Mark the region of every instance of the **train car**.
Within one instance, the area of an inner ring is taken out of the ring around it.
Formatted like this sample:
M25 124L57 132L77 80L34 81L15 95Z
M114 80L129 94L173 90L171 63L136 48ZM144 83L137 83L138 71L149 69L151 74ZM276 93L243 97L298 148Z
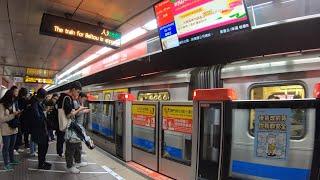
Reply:
M146 75L133 79L119 80L112 83L86 86L84 90L93 97L90 101L90 106L93 110L90 120L89 130L100 136L100 146L113 154L118 154L105 145L115 137L117 131L121 131L116 126L117 107L115 102L116 91L131 93L137 98L137 102L173 102L192 101L193 89L204 89L221 87L234 89L237 94L239 100L251 101L266 100L295 100L312 98L312 91L314 86L320 79L320 59L318 53L304 53L300 54L279 55L254 58L244 61L228 64L224 66L220 65L209 67L195 68L166 73L158 73ZM243 169L261 168L282 171L288 174L295 174L303 179L308 176L311 166L313 151L315 124L314 109L295 109L294 118L291 124L290 145L286 161L266 160L254 156L255 127L254 119L255 109L233 109L232 116L232 134L230 172L231 177L246 179L262 179L267 176L244 171ZM156 149L161 149L167 157L175 161L190 165L191 161L192 148L190 137L183 133L167 133L162 138L166 143L164 148L158 148L153 128L137 126L132 124L132 146L147 152L152 152ZM207 134L197 143L206 144L205 156L198 155L202 160L216 162L218 158L217 154L218 150L216 146L218 142L209 142L217 138L217 129L203 126L203 134ZM262 169L253 169L252 171L258 172ZM209 120L211 111L206 116ZM160 105L157 110L161 114ZM172 177L180 177L168 173ZM159 157L164 157L162 153ZM162 168L153 168L157 170ZM205 169L202 171L211 171Z
M320 81L320 61L319 54L311 53L302 55L302 54L287 55L259 58L247 61L239 62L227 65L222 69L221 78L223 81L223 87L233 89L237 92L239 100L250 100L254 101L259 100L295 100L312 98L312 92L316 83ZM314 142L315 120L315 109L300 108L294 110L293 119L291 123L290 142L290 146L286 160L269 160L255 157L254 151L255 142L254 109L234 109L232 122L233 126L232 134L231 167L230 173L233 177L237 177L247 179L258 179L262 177L268 177L272 179L278 177L276 174L281 173L285 179L294 176L298 179L307 179L310 172L312 162ZM269 175L264 173L269 171Z

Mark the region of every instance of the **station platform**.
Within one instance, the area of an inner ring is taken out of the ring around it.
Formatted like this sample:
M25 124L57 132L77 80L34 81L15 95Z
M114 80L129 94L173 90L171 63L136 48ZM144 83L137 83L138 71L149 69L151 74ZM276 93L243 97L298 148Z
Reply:
M83 155L82 160L88 162L88 166L80 168L81 171L80 174L71 174L67 172L66 167L65 159L57 156L55 151L56 141L50 143L48 152L47 157L47 162L52 164L51 170L41 170L37 169L38 163L37 157L30 157L28 152L19 153L21 154L15 157L22 162L14 167L14 171L10 171L8 172L3 170L3 160L1 155L0 162L0 180L56 180L60 179L71 180L118 180L131 179L138 180L151 179L147 177L135 172L127 166L124 162L122 163L116 160L98 147L93 150L89 150L84 146L86 154Z

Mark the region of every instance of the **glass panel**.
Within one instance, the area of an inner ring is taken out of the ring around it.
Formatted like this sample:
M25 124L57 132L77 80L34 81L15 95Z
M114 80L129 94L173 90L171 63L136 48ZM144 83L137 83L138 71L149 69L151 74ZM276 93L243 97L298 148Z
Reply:
M264 100L289 99L304 99L305 97L305 90L303 86L298 84L294 85L288 85L282 84L280 85L261 85L253 87L250 91L250 96L251 100ZM295 109L294 112L294 118L292 122L291 137L293 139L299 139L303 138L305 134L306 122L306 114L304 109ZM254 121L255 111L251 109L250 114L249 133L254 136Z
M192 132L192 122L193 106L168 105L164 105L162 108L162 143L163 141L162 148L162 157L168 159L185 164L191 166L191 160L192 138L191 140Z
M267 124L259 119L263 128L259 128L259 132L263 134L258 135L259 139L253 138L247 132L247 125L250 118L250 112L253 111L261 113L261 109L233 109L232 118L232 140L230 170L229 174L232 178L241 179L309 179L313 153L313 138L315 122L315 109L304 109L306 116L306 120L309 124L308 133L304 138L298 141L290 141L285 137L289 134L293 132L290 128L290 122L285 122L289 124L285 130L281 128L281 133L277 125L269 125L277 122L269 120L268 126ZM267 115L277 115L290 114L289 121L294 121L296 109L284 108L277 108L276 112L274 108L270 108ZM291 129L295 129L295 126L291 125ZM283 137L283 133L288 134ZM257 113L257 118L259 117Z
M284 20L301 17L311 15L315 15L320 13L320 5L319 0L246 0L247 9L249 14L251 24L253 27L270 23L277 22L281 22L281 23L285 22Z
M118 156L123 157L123 130L124 116L125 110L124 108L125 104L121 102L116 102L116 122L115 120L116 124L116 153Z
M91 102L90 101L89 106L91 110L91 116L90 114L91 118L90 117L91 121L91 126L89 126L90 130L95 131L93 132L98 132L100 131L99 124L100 123L99 116L100 118L99 113L99 103L94 102Z
M202 104L209 107L201 107L200 112L200 141L199 162L198 175L199 179L211 179L213 180L218 179L219 165L220 148L221 134L220 129L221 129L220 125L221 117L221 104Z
M133 104L132 107L132 138L132 143L133 147L138 148L144 151L155 154L156 147L155 144L156 131L155 127L156 119L155 113L156 107L155 105L151 105Z
M114 103L110 102L104 102L102 106L101 106L103 109L101 114L102 118L101 118L102 120L100 128L100 133L109 139L112 140L114 139L114 107Z

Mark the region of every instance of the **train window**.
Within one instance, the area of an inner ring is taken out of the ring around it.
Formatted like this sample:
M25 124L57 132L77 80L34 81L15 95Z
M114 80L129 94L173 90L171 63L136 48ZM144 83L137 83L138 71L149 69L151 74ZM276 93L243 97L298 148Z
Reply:
M149 153L154 154L156 153L156 145L155 143L156 131L155 127L156 123L156 106L152 104L153 105L145 104L133 104L132 107L132 146L136 148Z
M289 84L285 84L281 83L283 84L260 84L253 86L250 90L250 99L253 100L258 100L279 99L304 99L306 95L306 91L304 87L301 83ZM305 135L306 121L306 110L304 109L295 109L295 117L292 123L291 134L291 139L300 139ZM253 137L254 133L254 122L255 112L254 110L250 110L249 132Z
M191 140L192 132L192 120L193 108L192 106L174 105L163 105L162 108L162 149L162 157L179 163L185 164L191 166L191 160L192 138Z

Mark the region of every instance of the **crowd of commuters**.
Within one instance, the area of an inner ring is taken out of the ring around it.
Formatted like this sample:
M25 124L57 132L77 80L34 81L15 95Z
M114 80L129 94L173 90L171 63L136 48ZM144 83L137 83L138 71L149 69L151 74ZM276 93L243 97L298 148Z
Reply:
M86 135L85 129L83 127L87 114L91 111L85 106L87 95L81 92L81 84L75 81L70 87L67 93L55 94L48 95L46 90L41 88L33 95L29 94L27 89L14 86L9 89L0 100L0 132L2 139L2 153L4 164L4 169L8 171L14 170L14 166L19 164L18 155L28 151L30 156L38 156L38 169L51 170L51 164L46 161L46 157L50 141L56 141L56 149L57 155L61 158L65 158L67 170L71 173L80 173L79 167L87 166L87 163L81 160L81 154L85 153L82 147L82 141L92 150L94 145L90 137ZM67 121L66 128L61 128L63 117Z

